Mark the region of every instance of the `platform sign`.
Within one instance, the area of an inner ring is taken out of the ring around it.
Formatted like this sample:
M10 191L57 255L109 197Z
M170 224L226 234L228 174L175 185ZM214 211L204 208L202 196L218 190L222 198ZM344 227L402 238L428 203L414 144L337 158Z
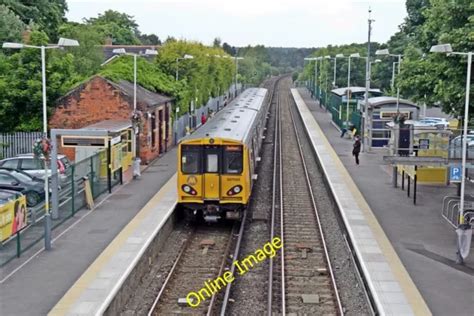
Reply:
M462 169L461 165L450 166L450 182L461 182L462 176Z
M425 150L429 149L430 141L429 139L419 139L419 149Z
M103 148L107 147L108 143L107 142L108 137L90 136L76 136L65 135L61 136L61 143L62 147L89 147Z

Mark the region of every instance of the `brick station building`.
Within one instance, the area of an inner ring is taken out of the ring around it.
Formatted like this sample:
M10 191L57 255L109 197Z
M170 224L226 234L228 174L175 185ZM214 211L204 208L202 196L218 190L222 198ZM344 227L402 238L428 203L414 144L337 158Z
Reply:
M133 84L127 81L113 82L100 76L95 76L69 92L58 100L55 110L49 121L50 128L73 129L78 129L107 120L130 120L133 112ZM147 164L170 148L172 144L172 136L171 115L173 98L156 93L137 85L137 107L142 121L137 151L143 163ZM70 159L74 160L74 150L68 150L64 148L59 151L65 153Z

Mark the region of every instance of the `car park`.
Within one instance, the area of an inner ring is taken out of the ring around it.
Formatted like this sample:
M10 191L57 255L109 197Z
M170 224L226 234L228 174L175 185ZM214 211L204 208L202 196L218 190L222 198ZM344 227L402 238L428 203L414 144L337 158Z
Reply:
M41 202L45 197L44 184L44 180L38 179L33 177L23 172L13 169L0 169L0 189L6 189L23 193L25 196L27 205L30 207L34 206Z
M42 159L38 159L32 154L23 154L15 157L9 158L4 159L0 161L0 167L8 168L13 169L17 169L25 172L37 178L44 179L45 177L44 163ZM70 174L71 164L68 158L64 155L58 155L58 166L59 174L58 176L60 184L65 184L68 180L68 175ZM50 168L48 169L48 178L51 174Z

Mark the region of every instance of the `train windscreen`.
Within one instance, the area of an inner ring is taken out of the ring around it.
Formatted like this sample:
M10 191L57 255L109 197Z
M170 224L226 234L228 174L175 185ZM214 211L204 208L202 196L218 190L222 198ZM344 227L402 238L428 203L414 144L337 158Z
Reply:
M241 174L243 170L243 153L242 146L237 146L234 145L230 146L225 146L224 151L224 173L227 174Z
M181 169L184 174L197 174L201 173L201 159L202 153L201 146L189 145L182 145L181 150Z

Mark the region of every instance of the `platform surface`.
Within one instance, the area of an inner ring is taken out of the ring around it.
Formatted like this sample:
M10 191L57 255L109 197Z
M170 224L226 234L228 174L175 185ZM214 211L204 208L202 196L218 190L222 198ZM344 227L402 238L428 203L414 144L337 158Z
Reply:
M352 148L352 140L340 138L340 133L331 122L330 115L312 99L306 89L298 89L321 129L371 208L374 214L421 294L434 315L472 315L474 303L474 250L471 244L471 253L466 262L466 266L455 265L456 237L454 230L441 216L442 199L445 195L456 195L456 186L434 186L418 185L417 205L413 205L413 199L407 197L407 192L397 188L392 188L391 175L392 169L387 163L383 162L384 151L374 150L370 153L360 153L360 166L355 165L354 158L351 154ZM474 193L473 185L467 185L467 192Z
M173 149L152 163L142 174L141 178L120 186L93 211L80 211L61 231L53 230L53 238L62 234L52 245L52 250L48 252L41 251L43 243L39 243L35 248L23 254L22 258L13 262L0 270L0 315L4 316L39 315L46 315L118 234L136 215L145 205L176 172L176 149Z

